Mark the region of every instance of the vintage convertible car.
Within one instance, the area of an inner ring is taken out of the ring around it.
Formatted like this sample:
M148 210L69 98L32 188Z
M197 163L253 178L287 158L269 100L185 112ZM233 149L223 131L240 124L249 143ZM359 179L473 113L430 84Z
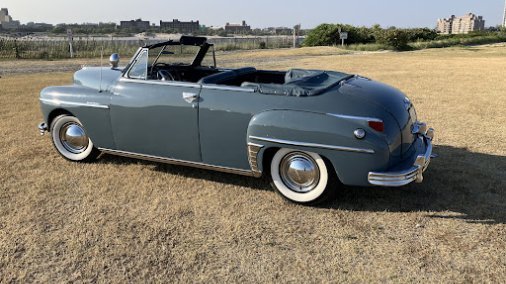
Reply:
M286 72L259 70L251 67L235 69L217 68L214 47L201 37L183 37L178 41L170 41L139 48L126 68L118 68L119 57L115 54L111 56L111 68L85 68L75 73L73 86L47 87L41 92L40 101L44 122L39 125L40 134L50 131L55 149L65 158L72 161L93 161L103 153L258 177L265 176L270 178L274 187L283 197L296 203L311 204L325 200L341 185L398 187L414 182L421 182L431 159L434 130L417 120L415 109L409 99L398 90L360 76L331 71L301 70L294 69Z

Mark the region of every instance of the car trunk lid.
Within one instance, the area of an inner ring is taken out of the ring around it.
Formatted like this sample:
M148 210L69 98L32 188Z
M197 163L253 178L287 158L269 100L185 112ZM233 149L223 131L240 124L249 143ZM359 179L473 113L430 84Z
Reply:
M417 120L416 110L410 100L400 91L387 85L364 78L360 77L354 77L344 82L341 88L340 92L346 95L350 95L371 104L373 104L389 113L395 120L397 124L397 129L385 129L385 133L392 147L391 151L393 155L401 157L411 149L417 137L416 135L412 133L413 127ZM387 128L393 126L386 125Z

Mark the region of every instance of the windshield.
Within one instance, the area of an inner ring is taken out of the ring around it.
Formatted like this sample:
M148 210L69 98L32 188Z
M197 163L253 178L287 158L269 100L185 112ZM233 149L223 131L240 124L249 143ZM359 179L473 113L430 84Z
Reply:
M155 48L149 50L149 66L158 65L192 65L198 53L201 48L200 46L178 45L167 45L167 46ZM213 58L212 53L212 49L209 49L200 66L214 66Z

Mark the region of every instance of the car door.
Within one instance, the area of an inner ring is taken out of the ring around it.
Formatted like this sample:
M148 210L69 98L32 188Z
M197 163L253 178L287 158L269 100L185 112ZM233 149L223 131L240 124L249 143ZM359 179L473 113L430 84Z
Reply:
M111 104L111 122L116 150L143 155L197 162L201 162L198 127L198 100L201 86L196 84L177 82L165 82L147 79L147 50L140 52L129 71L118 82L114 89Z
M238 87L211 85L204 85L200 97L201 100L199 118L202 159L204 163L238 169L249 170L250 168L248 157L247 136L248 126L254 114L263 109L268 108L269 100L262 100L253 93L253 89Z

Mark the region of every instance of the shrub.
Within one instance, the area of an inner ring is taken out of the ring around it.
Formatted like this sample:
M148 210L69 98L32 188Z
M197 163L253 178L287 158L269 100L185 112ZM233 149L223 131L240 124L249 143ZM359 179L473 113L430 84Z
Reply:
M443 36L439 36L437 40L426 42L421 42L411 43L410 46L415 49L438 48L442 48L461 45L462 46L471 45L490 44L495 43L506 42L506 34L496 33L495 34L481 35L457 35L453 36L451 35Z
M336 45L339 40L339 26L332 24L321 24L309 33L303 43L303 46L327 46Z
M409 40L409 33L404 30L391 28L386 30L379 31L376 35L377 42L393 48L395 50L401 51L410 49L408 44Z
M337 24L323 24L309 32L303 44L305 46L331 46L340 44L339 31L340 29L348 33L348 38L345 43L349 45L362 44L378 43L382 45L387 45L393 49L402 50L408 48L407 42L428 41L435 40L438 36L435 30L426 28L404 29L398 29L394 27L387 29L383 29L378 24L370 28L366 27L356 27L351 25Z
M411 42L426 41L430 41L434 40L438 37L438 33L435 30L426 28L416 28L414 29L408 29L404 30L408 33L408 41Z

